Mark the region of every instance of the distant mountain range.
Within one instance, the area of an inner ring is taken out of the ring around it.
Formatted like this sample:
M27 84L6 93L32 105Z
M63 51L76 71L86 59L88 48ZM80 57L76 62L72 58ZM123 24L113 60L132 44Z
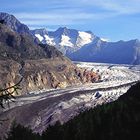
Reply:
M50 32L45 29L40 29L32 30L31 33L39 39L42 43L46 43L55 47L72 60L76 61L95 62L107 63L124 64L140 64L140 41L137 39L128 41L108 42L93 34L92 32L88 31L85 32L72 29L69 29L65 27L64 28L60 28L53 32L53 31Z
M21 23L12 15L6 14L8 13L0 13L0 20L6 20L6 26L7 24L10 28L19 33L26 33L30 34L36 43L40 42L44 44L49 44L50 46L54 46L65 55L74 61L80 61L97 62L104 63L125 64L140 64L140 42L138 39L127 41L109 42L108 42L101 38L93 34L92 32L88 31L80 31L73 29L69 29L65 27L61 27L55 31L49 31L46 29L41 29L29 30L29 28L25 25Z

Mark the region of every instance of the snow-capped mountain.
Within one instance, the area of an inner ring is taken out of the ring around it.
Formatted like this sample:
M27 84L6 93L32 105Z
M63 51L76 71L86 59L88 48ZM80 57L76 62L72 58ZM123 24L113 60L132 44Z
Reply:
M69 29L65 27L61 28L63 27L60 28L53 32L54 31L48 31L45 29L39 29L33 30L31 31L33 35L37 37L42 43L46 43L50 45L55 46L64 54L68 56L72 53L78 50L85 45L90 43L97 38L93 33L88 31L84 32L85 31L80 31L73 29Z
M94 62L105 63L124 64L140 64L140 41L136 39L134 40L127 41L109 42L108 41L93 34L92 32L88 31L85 32L72 29L69 29L65 27L63 29L62 27L54 31L48 31L45 29L38 29L31 31L33 35L39 39L42 43L46 43L55 47L72 60L77 61L83 61Z

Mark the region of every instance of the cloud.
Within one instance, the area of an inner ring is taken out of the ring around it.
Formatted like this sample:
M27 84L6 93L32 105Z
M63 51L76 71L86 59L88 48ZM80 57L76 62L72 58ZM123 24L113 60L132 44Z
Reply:
M8 5L6 6L12 9L19 9L15 12L12 12L16 17L24 23L30 26L36 26L61 25L66 25L85 24L91 22L97 21L98 20L100 21L104 19L107 19L123 15L130 15L140 13L140 0L129 0L125 1L121 0L54 0L48 1L44 0L40 1L36 0L25 0L25 1L21 3L20 0L15 0L15 2ZM26 10L26 12L22 12ZM17 4L14 3L16 2Z
M91 8L94 12L94 9L97 8L101 10L105 10L109 12L116 12L120 14L131 14L140 13L140 0L126 0L128 1L120 0L54 0L48 1L44 0L38 1L40 0L25 0L21 2L21 0L16 0L9 2L9 0L1 0L1 7L5 8L4 9L8 8L12 10L18 9L20 11L21 8L21 12L22 11L26 9L27 13L29 11L36 12L36 11L40 12L49 11L53 12L53 10L61 10L63 9L66 13L68 9L74 10L77 8L84 10L82 11L89 11L87 10Z
M91 6L97 6L97 7L105 10L110 11L116 12L120 14L131 14L140 13L140 0L126 0L128 1L120 0L81 0L82 4L88 5Z
M115 13L107 13L109 14L103 13L88 13L76 10L71 10L66 12L65 10L59 10L61 11L54 10L56 11L45 13L14 13L15 16L21 21L26 24L30 26L35 26L39 25L41 26L46 25L44 26L55 25L74 25L78 24L80 25L85 24L94 20L101 20L105 18L109 18L115 15L113 14Z
M61 12L49 13L51 12L45 13L14 13L15 16L21 19L28 19L32 20L36 19L45 20L51 19L49 20L54 19L72 19L76 20L77 18L77 20L82 19L89 19L97 15L95 15L91 13L80 13L82 12L78 13L73 11L71 12Z
M62 0L60 1L56 0L52 0L48 2L42 0L42 2L36 0L32 1L24 1L24 6L26 3L27 7L29 6L30 8L30 12L28 12L28 8L26 13L20 12L18 10L18 13L14 13L18 18L27 19L44 19L49 20L57 18L61 19L62 18L67 20L70 19L74 20L77 19L77 20L82 19L84 20L93 18L93 20L111 17L116 16L123 14L129 14L140 13L140 0L127 0L127 3L126 1L118 0L76 0ZM20 7L19 4L18 2L17 6ZM93 9L90 11L88 11L88 9ZM32 5L35 8L30 7ZM36 7L37 9L38 12L36 12ZM99 10L94 10L94 9L98 9Z

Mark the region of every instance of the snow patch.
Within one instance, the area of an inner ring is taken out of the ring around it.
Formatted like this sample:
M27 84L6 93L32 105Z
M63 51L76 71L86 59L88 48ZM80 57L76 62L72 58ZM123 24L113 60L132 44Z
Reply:
M91 34L84 32L80 31L78 32L79 34L79 38L77 40L77 46L80 47L84 45L88 44L92 42L93 38Z
M72 46L74 45L70 42L70 38L68 36L64 35L62 35L61 42L60 44L59 42L59 45L64 46L74 47Z
M47 35L44 35L45 39L47 43L47 44L51 45L55 45L54 41L55 40Z
M44 38L39 34L35 34L35 36L40 40L38 41L43 41Z
M110 40L107 38L101 38L102 41L107 42Z

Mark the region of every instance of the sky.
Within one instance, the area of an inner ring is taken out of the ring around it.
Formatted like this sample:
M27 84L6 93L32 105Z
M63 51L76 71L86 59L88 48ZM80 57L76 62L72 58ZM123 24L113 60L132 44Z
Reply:
M46 28L49 30L55 30L60 27L66 27L83 31L92 31L96 35L102 38L104 38L110 41L128 40L133 39L140 39L140 0L0 0L0 12L6 12L12 14L16 17L23 23L29 26L30 29L42 28Z

